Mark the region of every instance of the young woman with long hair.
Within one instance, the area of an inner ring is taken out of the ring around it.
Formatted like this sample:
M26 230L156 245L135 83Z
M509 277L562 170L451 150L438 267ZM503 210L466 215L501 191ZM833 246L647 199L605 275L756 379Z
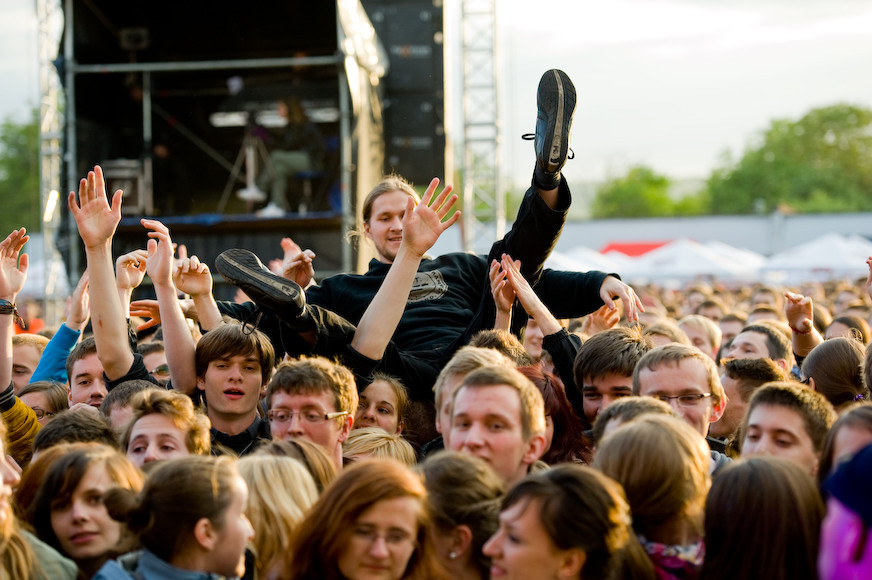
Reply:
M292 551L293 570L290 580L362 580L376 573L385 580L445 578L436 559L429 532L430 516L425 487L419 477L407 467L396 461L385 459L370 459L357 463L346 469L324 492L298 528Z

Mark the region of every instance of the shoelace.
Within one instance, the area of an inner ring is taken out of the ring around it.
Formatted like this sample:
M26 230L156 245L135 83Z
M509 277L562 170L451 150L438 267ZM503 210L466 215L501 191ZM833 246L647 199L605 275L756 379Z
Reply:
M535 133L526 133L521 136L522 140L530 141L535 139ZM567 156L568 160L574 159L574 151L570 146Z
M263 313L263 311L257 308L243 320L242 325L242 333L245 335L249 335L253 333L257 328L261 320ZM253 316L255 318L253 324L249 325L249 324Z

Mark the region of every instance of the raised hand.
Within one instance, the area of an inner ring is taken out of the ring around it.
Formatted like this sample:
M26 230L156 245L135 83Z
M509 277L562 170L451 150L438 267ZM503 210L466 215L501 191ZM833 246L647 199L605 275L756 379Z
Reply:
M100 166L95 166L94 170L88 173L88 177L80 180L78 198L74 192L70 192L68 199L68 206L76 221L80 236L87 248L93 248L110 243L121 217L122 190L118 190L113 194L111 207L107 199L104 178Z
M521 266L520 261L512 261L511 257L504 253L501 257L501 268L507 280L512 287L517 298L528 315L538 318L537 314L541 311L547 309L533 290L529 283L521 273Z
M811 298L797 293L789 292L785 292L785 313L788 323L792 330L802 333L809 333L813 328L813 302Z
M516 296L515 290L506 278L505 274L502 270L500 264L497 260L493 260L489 270L489 275L492 295L498 312L510 312L513 306ZM516 264L519 269L521 264L518 260Z
M424 255L433 245L441 234L458 220L461 214L459 210L449 217L445 219L458 199L457 195L451 195L452 186L448 185L444 187L441 193L433 197L439 183L439 178L434 178L430 183L420 203L416 205L413 198L409 197L406 210L403 219L403 236L402 245L419 257Z
M198 257L194 255L189 258L178 260L176 262L173 274L173 280L177 289L182 292L191 296L208 295L212 294L213 280L209 268L205 263L199 261Z
M158 300L145 299L130 302L130 316L135 316L145 319L144 323L137 327L136 331L141 331L159 325L161 322Z
M70 328L76 330L80 330L85 327L90 316L89 274L87 268L83 273L72 294L67 301L66 316L65 324Z
M284 254L281 263L279 275L295 282L304 289L311 285L314 277L313 259L317 256L312 250L308 249L304 250L290 238L286 237L281 240L281 245Z
M116 281L118 289L132 290L138 287L141 283L146 272L146 260L148 256L146 249L138 249L118 257L115 264L116 270Z
M607 276L603 282L600 289L600 296L606 306L613 310L617 309L614 298L621 299L628 322L638 322L640 313L645 311L643 304L632 288L613 276Z
M23 287L25 282L29 261L28 255L20 252L29 238L26 234L26 229L22 227L11 232L0 244L0 298L13 302Z
M147 273L155 285L161 284L166 285L171 284L174 264L174 250L168 229L161 221L142 218L141 225L150 230L148 234L147 255Z
M615 327L620 322L620 316L617 310L614 310L605 305L597 310L587 315L584 320L582 327L582 332L590 336L602 331Z

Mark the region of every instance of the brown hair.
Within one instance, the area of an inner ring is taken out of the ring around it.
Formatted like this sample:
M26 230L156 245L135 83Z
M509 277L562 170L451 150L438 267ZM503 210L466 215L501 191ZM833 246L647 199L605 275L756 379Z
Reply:
M634 396L621 398L615 401L598 414L594 423L592 436L595 443L599 444L604 436L608 423L613 420L617 420L624 424L648 413L679 417L671 405L652 397L642 397Z
M533 501L538 502L540 522L554 546L562 551L580 547L586 556L580 572L580 578L604 578L617 577L624 554L632 547L638 555L642 550L633 532L629 506L620 485L602 473L585 466L566 464L552 469L528 475L510 490L503 501L502 512L524 501L528 510ZM643 556L636 561L650 572L654 572ZM625 568L624 575L632 575Z
M872 338L872 330L870 330L869 324L859 316L851 315L842 315L833 319L828 327L835 323L839 323L847 327L850 331L853 338L861 342L864 346L870 343L870 338Z
M51 463L34 497L31 523L38 537L57 551L64 553L52 526L51 519L52 512L69 504L78 485L92 467L99 465L103 467L111 480L119 486L136 492L143 486L143 477L140 471L122 454L117 449L96 443L79 443L66 446L66 453Z
M195 525L200 518L207 518L219 529L223 529L227 510L233 499L233 478L238 475L234 460L226 456L193 456L185 458L170 459L159 462L150 472L141 493L131 489L113 489L106 493L104 500L109 514L113 519L125 523L128 530L138 537L143 546L160 558L167 562L185 546L192 536Z
M520 340L512 333L504 329L500 329L493 328L479 331L469 340L468 345L481 348L488 348L496 350L513 360L517 367L533 365L534 361L526 351Z
M639 395L641 387L639 377L641 370L657 371L655 370L663 365L677 366L684 360L697 360L702 364L706 372L708 387L712 395L711 399L714 406L719 405L725 398L724 390L720 380L717 368L713 360L695 347L671 343L653 349L644 355L637 365L633 375L633 395Z
M836 409L858 400L869 399L870 393L864 380L862 371L865 357L865 346L858 341L850 338L839 337L827 340L812 349L803 362L801 369L804 377L814 379L814 389L826 397Z
M56 415L60 412L69 408L68 392L65 386L60 383L50 380L31 382L21 389L17 394L19 398L23 395L34 393L43 393L47 399L49 408L43 410L52 413Z
M817 475L820 485L830 475L836 461L834 454L835 439L840 429L845 426L863 430L872 433L872 403L866 402L861 402L849 406L843 409L841 414L828 431L822 449Z
M553 435L550 449L543 454L541 460L551 465L566 462L581 461L590 454L589 443L584 432L584 426L570 405L565 392L565 387L560 379L554 374L544 371L539 365L518 368L518 371L532 382L540 391L543 397L544 407L546 416L550 416L553 424Z
M117 437L109 420L104 415L88 412L62 411L52 421L45 424L37 433L33 441L33 452L37 453L60 443L89 442L100 443L114 448L118 447Z
M815 452L820 453L827 433L837 417L834 408L824 396L797 383L785 382L775 382L766 384L757 389L751 398L742 424L738 433L743 434L747 432L749 418L755 408L760 405L779 406L793 410L802 417L804 427L812 442Z
M578 351L573 364L573 372L576 386L579 390L583 388L585 378L596 380L610 374L627 377L631 377L635 368L639 361L653 346L649 338L641 335L639 330L622 327L617 327L597 333L585 342Z
M185 433L185 441L188 452L195 455L208 455L211 450L211 442L210 423L206 415L200 411L196 410L190 397L179 392L155 389L149 389L135 395L130 402L133 412L122 437L121 446L126 453L129 449L133 429L138 420L148 415L157 414L168 417L178 429Z
M776 580L817 579L816 563L821 525L825 511L818 491L811 477L792 461L774 457L756 457L729 464L713 481L705 506L705 534L706 554L700 577L709 579L764 578Z
M84 339L72 349L66 360L66 372L69 382L71 383L73 379L73 368L76 362L84 358L97 352L95 338L92 336Z
M269 381L276 360L274 348L269 338L259 330L254 329L250 332L244 329L241 324L232 323L223 325L205 334L197 343L195 353L195 365L197 377L203 378L211 362L224 358L236 356L255 356L260 363L263 385Z
M729 378L738 381L737 387L742 401L747 402L758 387L766 383L787 380L785 373L771 358L735 358L723 360L724 372Z
M661 541L657 535L663 527L679 518L686 519L702 536L702 514L705 500L710 484L709 468L711 457L704 439L685 422L678 418L660 415L646 414L619 428L600 442L593 465L623 486L633 515L633 526L638 533L653 541Z
M350 370L341 364L319 356L304 357L294 361L281 363L276 371L267 388L266 400L268 407L272 408L272 398L277 391L292 394L328 393L333 395L334 404L337 411L343 411L353 416L359 404L359 398L353 374Z
M760 321L746 326L739 333L754 332L765 336L765 341L769 357L776 360L781 359L790 360L792 348L790 340L772 321Z
M377 381L381 381L387 384L394 393L397 400L396 410L398 423L399 426L404 427L406 414L410 404L410 400L408 392L405 386L399 378L378 371L373 374L373 382ZM363 393L367 389L363 389Z
M294 567L291 579L309 579L338 580L342 578L336 562L350 540L354 525L361 515L382 501L400 498L412 498L419 503L416 548L409 561L403 578L428 579L442 576L428 533L431 518L425 488L419 477L407 467L394 460L364 460L347 468L319 498L298 528L291 550Z
M433 523L441 533L448 534L460 525L468 526L472 534L470 557L483 578L489 577L490 559L482 554L482 547L498 528L498 515L502 498L505 493L505 483L484 460L466 454L445 450L430 457L417 469L423 477L429 500L433 510Z

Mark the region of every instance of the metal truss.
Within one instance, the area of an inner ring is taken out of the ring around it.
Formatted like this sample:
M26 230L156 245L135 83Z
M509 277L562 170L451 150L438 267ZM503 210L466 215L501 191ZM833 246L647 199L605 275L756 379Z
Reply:
M461 160L463 191L463 246L466 251L487 252L494 241L502 237L505 231L505 193L501 184L501 144L499 118L496 0L462 0L460 57L461 63L462 87L463 141Z

